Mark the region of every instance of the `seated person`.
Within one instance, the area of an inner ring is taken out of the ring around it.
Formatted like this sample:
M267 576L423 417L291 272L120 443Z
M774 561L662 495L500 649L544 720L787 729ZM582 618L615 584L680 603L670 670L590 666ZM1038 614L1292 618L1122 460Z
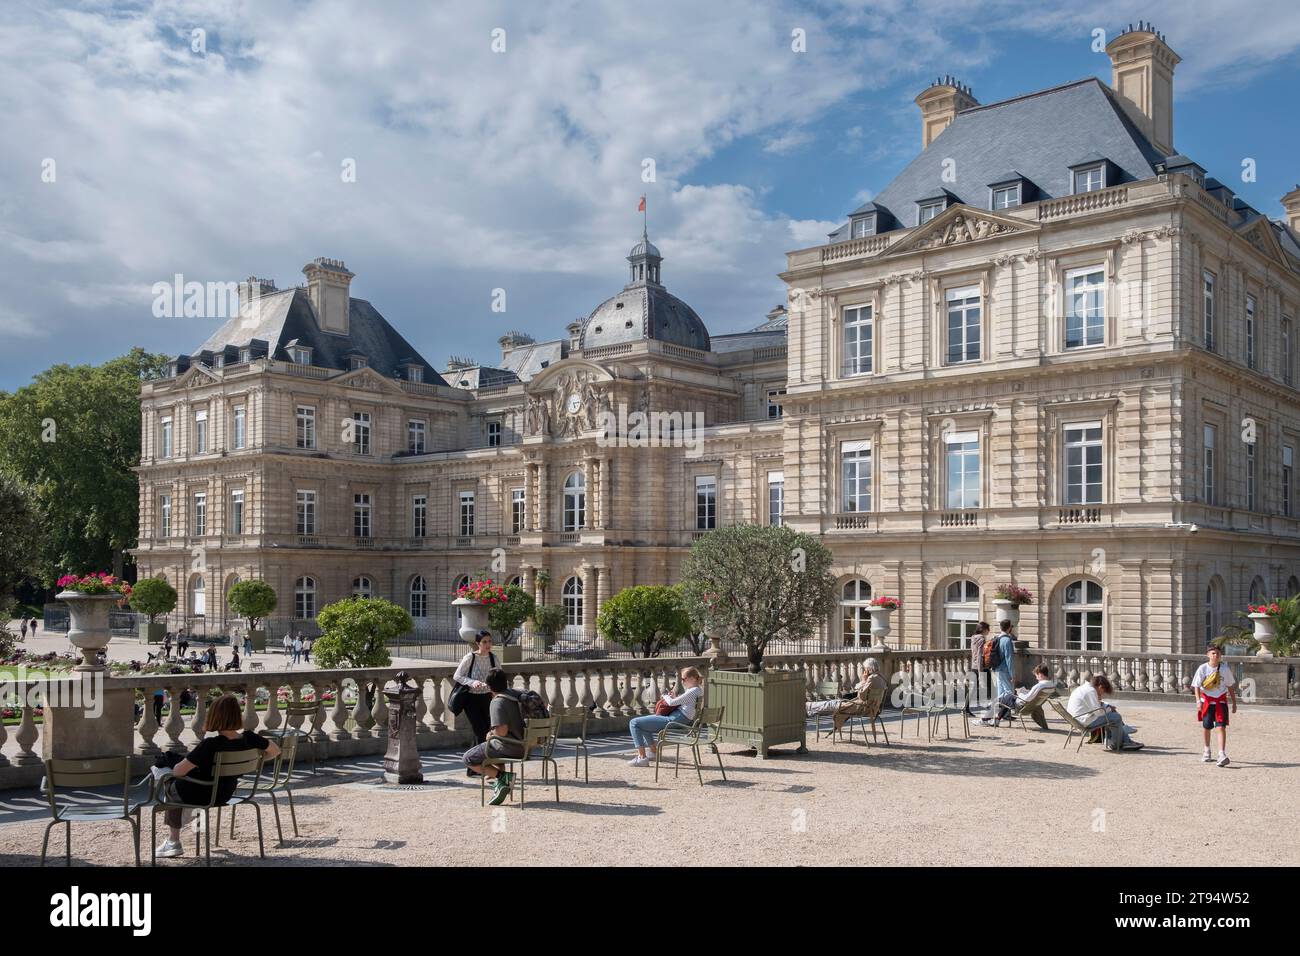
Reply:
M172 786L176 796L184 803L205 805L211 797L211 784L192 783L184 779L192 774L197 779L212 780L217 753L255 749L263 751L265 756L273 759L281 751L276 743L251 731L243 731L243 714L238 698L228 694L215 701L207 713L204 730L216 734L205 738L169 772L178 779ZM182 809L167 809L164 820L169 828L169 835L157 849L157 855L166 858L182 856L183 850L180 840ZM225 777L218 782L217 804L225 804L234 793L238 782L237 777ZM163 764L152 769L159 779L167 773L166 760L178 758L175 753L158 757Z
M1010 720L1013 715L1042 691L1054 691L1058 682L1050 676L1050 671L1046 663L1039 663L1034 670L1036 682L1031 688L1017 688L1014 694L1006 695L998 700L996 717L992 721L985 717L978 722L984 726L997 726L1002 719ZM1047 729L1046 720L1041 712L1041 708L1037 708L1031 713L1035 723L1043 729Z
M856 716L871 716L866 709L869 694L873 689L887 690L887 684L880 672L879 660L868 657L863 666L862 678L851 694L845 694L843 698L806 703L806 711L809 716L831 714L833 719L833 732L837 733L848 718Z
M467 768L492 780L493 796L488 803L497 807L509 796L514 774L484 762L489 757L520 758L524 756L523 739L525 732L525 725L516 693L509 688L509 677L501 668L491 668L484 679L491 696L489 707L489 727L485 742L477 745L466 752L463 758Z
M666 713L657 713L633 718L629 723L629 729L638 754L629 762L632 767L644 767L653 763L655 758L648 751L655 747L658 735L669 723L690 724L694 721L703 693L701 672L696 667L688 667L679 672L679 679L684 689L681 694L675 696L670 692L666 692L661 699Z
M1129 729L1118 712L1113 707L1102 703L1102 698L1114 691L1106 675L1096 675L1090 683L1084 682L1071 693L1066 709L1089 730L1101 730L1108 751L1139 750L1145 745L1131 740Z

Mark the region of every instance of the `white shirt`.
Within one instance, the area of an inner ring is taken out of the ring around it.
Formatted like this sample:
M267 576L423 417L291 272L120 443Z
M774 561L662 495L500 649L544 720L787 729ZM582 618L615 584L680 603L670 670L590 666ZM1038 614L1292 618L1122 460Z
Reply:
M698 699L702 691L702 687L698 685L694 687L686 688L680 696L674 697L670 694L664 694L664 699L671 707L680 707L687 718L693 720L695 716Z
M1017 691L1017 695L1022 702L1033 699L1040 691L1056 689L1057 681L1049 678L1039 681L1027 690L1022 689Z
M1229 666L1225 663L1221 662L1218 667L1220 680L1218 688L1210 689L1203 686L1203 681L1214 673L1214 668L1207 662L1200 665L1196 671L1192 681L1193 688L1199 689L1204 696L1217 700L1227 694L1229 688L1236 684L1236 680Z
M1101 703L1094 687L1089 683L1084 682L1071 693L1067 706L1068 712L1082 723L1090 723L1098 717L1101 707Z

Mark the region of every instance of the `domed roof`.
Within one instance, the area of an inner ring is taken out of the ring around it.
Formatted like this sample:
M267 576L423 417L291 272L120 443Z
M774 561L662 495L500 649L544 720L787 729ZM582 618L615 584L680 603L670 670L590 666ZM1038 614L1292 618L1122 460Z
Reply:
M581 349L651 339L709 352L711 346L708 330L696 312L687 304L667 291L660 281L661 254L644 233L642 239L632 249L627 258L631 266L631 280L621 292L601 303L584 322L580 340Z

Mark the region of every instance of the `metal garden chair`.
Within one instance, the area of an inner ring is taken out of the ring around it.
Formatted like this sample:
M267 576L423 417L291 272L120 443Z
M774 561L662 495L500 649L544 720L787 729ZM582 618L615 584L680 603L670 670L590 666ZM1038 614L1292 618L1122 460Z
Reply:
M726 779L725 772L717 745L720 738L720 726L724 711L723 707L701 707L695 720L689 725L676 722L669 723L657 735L655 752L655 778L657 783L664 746L671 745L676 747L674 776L679 774L681 749L684 745L691 749L700 784L704 784L701 766L700 747L708 747L717 759L724 783Z
M294 838L299 836L291 785L298 746L301 736L289 734L278 738L280 749L271 769L269 782L256 788L255 794L270 796L279 844L284 845L284 839L276 794L284 794L288 803ZM228 804L230 808L230 838L235 836L235 812L238 804L233 798ZM239 803L250 801L255 793L236 790ZM218 807L218 823L222 808Z
M251 773L255 775L251 787L232 796L226 805L251 804L256 814L260 857L265 859L263 831L259 805L253 798L258 793L265 756L259 749L221 752L216 755L212 780L206 780L189 776L178 778L173 775L165 775L158 783L159 799L152 807L151 826L151 865L156 865L157 815L169 809L192 810L201 811L203 815L203 837L206 865L211 866L211 826L210 811L217 808L217 846L220 840L220 811L222 804L218 803L219 784L222 779ZM183 801L174 785L180 780L203 787L210 787L207 802L190 804ZM195 835L195 851L199 852L199 835Z
M47 796L52 818L45 830L41 853L41 866L45 865L50 834L53 827L60 824L65 825L67 866L71 866L71 846L72 824L124 820L131 825L136 865L140 865L141 808L152 798L152 776L147 775L133 787L130 782L130 756L84 759L49 759L45 761L45 774L40 790ZM122 786L122 801L108 806L87 806L59 801L58 788L79 789L118 785ZM132 802L129 792L143 785L150 787L148 798Z
M1085 721L1105 712L1105 707L1095 708L1086 713L1083 719L1077 718L1069 712L1066 705L1060 698L1052 697L1047 700L1047 704L1067 723L1068 731L1063 749L1068 746L1071 738L1076 732L1080 734L1080 742L1076 749L1076 755L1081 749L1083 744L1096 728L1090 728Z
M575 752L575 779L578 774L579 760L582 762L584 781L589 783L589 750L587 741L588 727L591 712L586 706L577 706L560 708L555 713L555 718L558 722L555 745L567 747L572 746ZM564 735L565 726L578 728L576 734Z
M518 767L517 776L520 792L519 806L523 808L525 800L525 774L527 763L541 762L543 783L549 782L549 768L554 767L555 800L559 801L558 765L553 757L553 753L559 721L556 717L526 720L524 737L521 741L511 738L496 738L520 744L523 748L523 757L492 756L490 749L483 766ZM480 778L481 806L486 804L486 792L487 776L483 774ZM513 783L509 798L513 801Z

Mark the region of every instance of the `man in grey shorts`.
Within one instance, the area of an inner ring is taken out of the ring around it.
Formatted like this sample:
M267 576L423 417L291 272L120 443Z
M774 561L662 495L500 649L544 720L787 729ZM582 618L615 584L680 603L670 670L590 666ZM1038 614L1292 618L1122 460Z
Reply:
M492 781L493 794L489 804L499 806L509 796L514 774L493 765L483 765L487 756L519 758L524 756L523 740L525 728L517 697L509 688L509 677L499 667L488 671L485 681L492 695L489 711L490 727L486 741L470 749L464 756L465 763L471 770L484 775Z

